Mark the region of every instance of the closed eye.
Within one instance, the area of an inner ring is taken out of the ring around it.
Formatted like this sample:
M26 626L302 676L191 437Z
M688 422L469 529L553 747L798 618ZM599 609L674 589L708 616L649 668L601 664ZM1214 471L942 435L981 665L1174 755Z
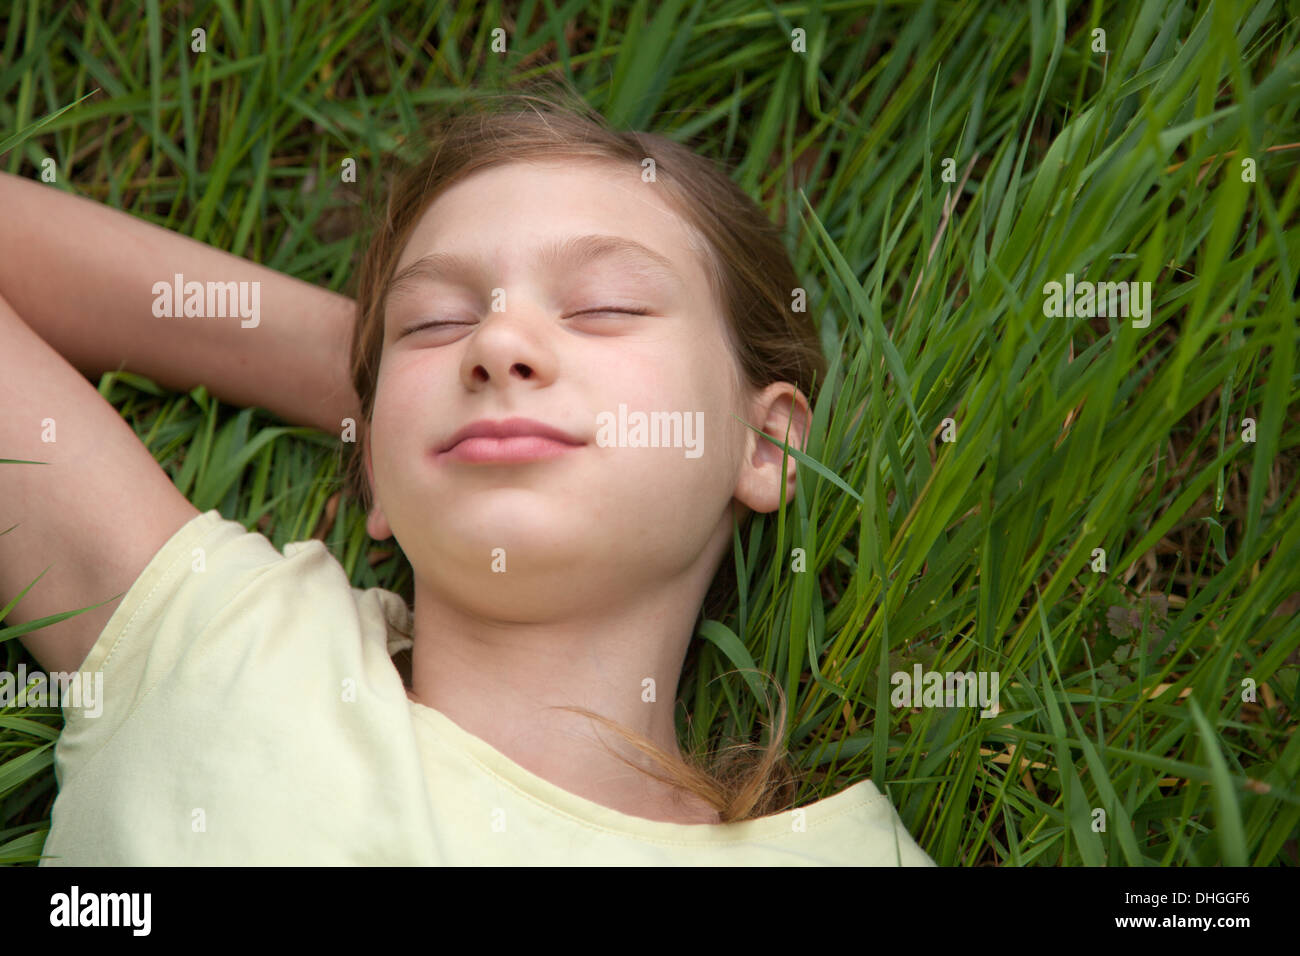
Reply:
M595 315L647 315L651 312L648 308L624 309L602 307L573 313L574 316ZM449 326L467 326L475 323L444 320L437 320L417 324L399 334L399 338L425 329Z
M574 313L576 315L603 314L616 314L645 315L649 314L650 310L645 308L635 309L597 308Z
M401 332L398 337L400 338L424 329L447 326L465 326L473 323L450 321L430 321L415 325Z

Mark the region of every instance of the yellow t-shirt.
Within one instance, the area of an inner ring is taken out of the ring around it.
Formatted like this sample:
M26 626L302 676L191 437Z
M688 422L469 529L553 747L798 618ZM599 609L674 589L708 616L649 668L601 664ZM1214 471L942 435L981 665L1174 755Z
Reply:
M399 595L381 588L353 589L341 565L319 540L290 543L281 555L267 538L211 510L191 520L156 554L115 611L81 669L103 672L102 714L65 707L66 726L54 750L58 794L41 865L856 865L935 865L907 833L889 801L868 779L805 808L751 821L722 825L684 825L636 818L570 793L523 768L434 709L410 700L390 655L409 646L410 611Z

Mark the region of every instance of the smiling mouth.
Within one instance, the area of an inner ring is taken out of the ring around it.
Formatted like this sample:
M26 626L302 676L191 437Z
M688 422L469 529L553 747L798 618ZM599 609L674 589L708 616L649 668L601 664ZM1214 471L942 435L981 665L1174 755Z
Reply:
M450 448L440 453L437 457L465 463L484 464L511 464L555 458L584 446L539 435L521 435L504 437L473 436L462 440Z

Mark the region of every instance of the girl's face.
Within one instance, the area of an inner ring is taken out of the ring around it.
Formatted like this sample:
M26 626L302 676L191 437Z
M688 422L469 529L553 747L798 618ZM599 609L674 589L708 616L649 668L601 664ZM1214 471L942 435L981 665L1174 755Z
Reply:
M400 257L386 304L384 348L377 383L367 464L376 501L368 526L374 538L397 537L423 590L493 620L532 621L595 603L624 606L646 587L705 578L731 540L732 506L749 432L732 414L752 420L740 401L740 376L702 263L702 253L655 183L642 182L639 168L577 161L516 164L479 171L443 193L426 211ZM458 432L475 422L532 419L569 436L573 444L467 441L450 454L444 450ZM684 427L662 434L659 414L672 414ZM654 433L677 447L643 447ZM634 426L645 417L644 442Z

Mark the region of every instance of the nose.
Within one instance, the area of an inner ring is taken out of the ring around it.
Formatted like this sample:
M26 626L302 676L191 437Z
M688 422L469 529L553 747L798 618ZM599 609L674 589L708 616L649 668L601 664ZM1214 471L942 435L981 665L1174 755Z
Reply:
M509 308L488 313L473 334L462 365L462 376L467 388L475 389L494 384L503 386L513 380L542 385L552 379L557 364L553 344L548 336L549 320L545 310L520 295L511 296Z

